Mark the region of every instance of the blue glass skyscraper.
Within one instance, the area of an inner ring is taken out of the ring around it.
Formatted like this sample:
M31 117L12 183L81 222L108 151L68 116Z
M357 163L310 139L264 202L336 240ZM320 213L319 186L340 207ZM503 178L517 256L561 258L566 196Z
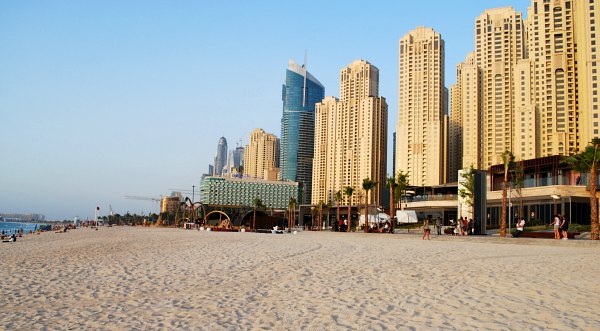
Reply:
M217 153L215 157L213 173L213 175L217 176L221 176L227 161L227 150L228 152L227 142L225 137L221 137L219 140L217 149Z
M314 118L315 104L322 101L325 92L323 86L315 77L308 73L305 66L301 66L290 59L286 73L286 81L282 89L283 113L281 124L281 150L280 163L281 179L300 182L302 189L301 201L310 201L312 184L312 166L314 150Z

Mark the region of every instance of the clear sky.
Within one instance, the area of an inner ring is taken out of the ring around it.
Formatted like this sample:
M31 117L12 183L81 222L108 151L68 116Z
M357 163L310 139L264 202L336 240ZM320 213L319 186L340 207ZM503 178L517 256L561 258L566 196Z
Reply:
M201 176L213 161L219 137L226 136L230 150L238 143L247 144L250 131L259 127L280 137L281 91L288 59L302 63L305 49L308 53L308 70L324 84L326 95L339 96L339 70L356 59L367 60L380 69L380 95L386 97L389 108L389 167L391 171L391 143L397 117L398 59L398 39L417 26L431 27L441 33L446 45L446 86L455 82L455 67L473 48L473 20L486 9L507 6L526 12L529 0L381 1L100 1L0 1L0 213L44 213L48 219L92 218L96 205L107 215L109 204L117 214L158 212L158 205L149 201L127 200L125 195L159 198L170 193L170 189L198 189Z

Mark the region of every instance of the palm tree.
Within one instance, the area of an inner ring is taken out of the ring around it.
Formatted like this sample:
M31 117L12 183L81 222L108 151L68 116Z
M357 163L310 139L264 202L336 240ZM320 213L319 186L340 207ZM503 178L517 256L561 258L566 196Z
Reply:
M475 170L472 164L467 170L462 172L462 176L464 180L460 182L462 188L458 192L458 194L471 209L472 214L472 208L474 204L474 199L473 201L474 196L475 184Z
M335 194L335 198L337 207L336 224L340 225L339 224L340 222L340 203L342 199L342 193L341 191L337 191Z
M574 167L574 169L584 173L590 172L589 188L591 212L591 231L590 240L599 240L599 230L598 211L597 188L597 177L600 170L600 155L598 155L598 150L600 147L600 138L593 138L591 142L588 145L581 153L565 158L565 162Z
M396 195L396 199L400 200L400 209L403 210L403 207L401 202L402 196L404 192L409 185L408 179L408 175L406 174L401 170L397 173L396 180L396 185L397 183L396 191L397 189Z
M317 219L317 231L321 231L322 227L322 222L323 210L325 206L325 204L322 200L318 202L317 207L318 214Z
M352 187L348 186L346 188L345 186L344 193L347 197L348 195L348 207L347 224L348 222L347 228L347 232L350 232L351 226L351 198L353 194L354 189Z
M514 186L519 196L519 219L524 217L523 212L523 201L522 190L524 187L524 168L522 162L517 162L519 163L515 163L513 174L511 180L512 186Z
M368 219L369 191L371 191L376 185L378 183L368 178L364 178L366 179L363 179L362 187L365 192L365 232L368 232L368 228L369 224L368 223Z
M511 151L505 150L501 155L504 167L504 177L502 195L502 203L501 220L500 237L506 237L506 231L507 215L506 211L507 203L507 188L509 181L509 170L513 167L514 163L514 156Z
M331 225L329 224L330 220L329 221L330 215L330 210L332 206L332 201L330 200L329 199L325 206L327 213L326 222L327 220L327 226Z
M294 197L290 197L288 204L289 213L288 224L288 228L291 233L291 229L294 225L295 221L295 209L297 201Z
M264 205L262 201L259 197L255 197L252 202L253 210L253 219L252 230L255 231L256 208L257 209L259 209L264 207Z
M394 233L394 225L393 220L395 213L395 194L398 185L395 177L388 177L386 181L386 185L388 189L389 187L390 193L390 222L391 224L390 229L390 233Z

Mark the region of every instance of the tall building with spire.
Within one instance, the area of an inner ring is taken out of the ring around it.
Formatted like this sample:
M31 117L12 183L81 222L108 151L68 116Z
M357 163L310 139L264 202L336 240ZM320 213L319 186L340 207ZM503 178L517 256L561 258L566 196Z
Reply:
M430 186L442 184L445 176L444 155L445 140L444 123L444 117L447 113L447 93L444 84L444 41L439 33L430 28L420 27L401 37L399 51L399 104L396 131L399 138L396 144L396 168L394 172L402 171L407 174L410 185L417 186L425 185Z
M321 101L324 97L324 87L316 78L307 71L306 63L301 66L290 59L286 73L286 81L282 88L283 113L281 121L281 141L280 176L282 180L295 181L301 183L302 195L302 200L310 200L312 185L312 168L314 149L314 118L315 104Z
M221 176L223 172L223 168L226 166L227 162L228 152L227 141L225 137L221 137L218 142L217 151L214 161L213 175L217 176Z
M356 204L361 200L363 179L369 178L377 183L376 188L370 191L367 201L371 204L381 204L382 192L385 188L387 147L387 130L388 110L385 98L379 96L379 70L368 62L363 60L356 60L340 71L340 100L331 96L324 99L316 105L315 124L315 142L313 168L312 204L334 200L336 192L343 191L345 187L353 187L356 192L349 201L345 195L343 204Z

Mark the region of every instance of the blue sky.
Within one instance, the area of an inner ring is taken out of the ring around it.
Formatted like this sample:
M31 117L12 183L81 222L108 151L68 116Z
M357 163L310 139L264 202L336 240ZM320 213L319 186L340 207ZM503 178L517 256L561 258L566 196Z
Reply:
M124 195L158 197L170 194L170 189L192 189L213 160L219 137L226 136L230 149L240 142L245 145L251 130L258 127L280 136L281 92L288 60L292 58L300 63L307 50L309 71L325 85L327 95L339 96L339 70L356 59L365 59L380 69L380 95L386 97L389 108L389 147L397 116L398 40L417 26L431 27L440 32L446 43L446 86L455 82L455 67L473 48L473 20L486 9L510 5L525 13L530 2L525 0L387 1L133 1L0 1L0 152L0 212L38 212L52 219L93 217L94 207L100 206L102 215L108 213L109 204L118 214L158 212L158 205L147 201L127 200Z

